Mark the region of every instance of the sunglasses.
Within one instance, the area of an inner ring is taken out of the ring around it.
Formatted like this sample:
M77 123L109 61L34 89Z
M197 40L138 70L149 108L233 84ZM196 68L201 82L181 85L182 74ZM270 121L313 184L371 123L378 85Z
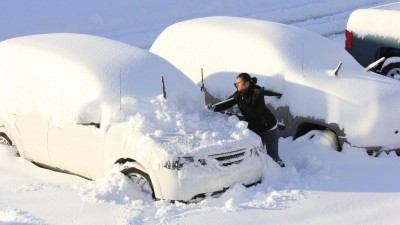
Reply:
M241 81L237 82L236 83L235 81L234 86L237 88L240 83L244 83Z
M240 81L239 82L235 82L234 85L236 88L237 88L240 83L244 83Z

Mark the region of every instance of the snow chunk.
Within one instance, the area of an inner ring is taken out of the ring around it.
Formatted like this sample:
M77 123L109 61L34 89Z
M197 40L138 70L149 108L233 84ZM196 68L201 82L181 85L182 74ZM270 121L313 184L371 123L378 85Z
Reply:
M94 181L86 181L79 184L75 186L84 201L94 203L99 202L103 202L115 204L125 204L138 201L147 201L152 202L151 196L147 196L141 191L139 187L135 185L128 177L123 174L119 172L118 168L115 167L106 177L100 180Z
M220 149L219 151L235 150L248 147L253 143L260 143L259 137L254 133L247 129L247 123L239 121L236 117L228 117L222 114L213 112L204 107L184 107L181 105L176 105L161 98L152 100L151 103L147 102L136 101L132 104L123 106L131 109L135 109L136 114L128 116L126 123L121 124L124 128L125 146L130 149L142 149L137 155L149 154L151 152L161 155L160 162L155 162L155 166L162 165L164 161L169 161L171 156L206 156L209 154L215 154L216 149Z
M353 12L349 17L347 25L347 29L355 33L360 37L364 37L368 35L376 36L380 36L386 38L394 38L400 43L400 30L398 29L400 18L400 3L394 3L380 7L367 9L360 9Z

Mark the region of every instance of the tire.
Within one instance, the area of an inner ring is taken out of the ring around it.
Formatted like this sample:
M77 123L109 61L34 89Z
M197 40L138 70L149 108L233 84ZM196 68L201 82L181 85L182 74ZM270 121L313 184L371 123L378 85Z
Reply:
M328 143L326 144L337 151L340 151L338 138L334 132L330 130L313 130L304 135L309 139L316 141L314 142L323 143Z
M4 133L0 133L0 144L11 146L13 145L13 144L9 137Z
M396 76L399 76L400 78L400 62L395 62L387 65L383 68L381 70L381 74L391 78L396 78Z
M121 171L121 172L126 175L129 179L137 185L142 192L146 194L151 196L154 200L155 199L155 195L152 183L150 178L149 175L142 171L138 169L134 168L128 168Z

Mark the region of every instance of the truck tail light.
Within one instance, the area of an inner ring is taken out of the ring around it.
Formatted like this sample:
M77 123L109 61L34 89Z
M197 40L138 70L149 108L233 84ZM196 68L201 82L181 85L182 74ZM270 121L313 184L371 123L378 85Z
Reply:
M351 31L346 30L345 33L345 47L347 50L351 50L352 48L352 41L353 35Z

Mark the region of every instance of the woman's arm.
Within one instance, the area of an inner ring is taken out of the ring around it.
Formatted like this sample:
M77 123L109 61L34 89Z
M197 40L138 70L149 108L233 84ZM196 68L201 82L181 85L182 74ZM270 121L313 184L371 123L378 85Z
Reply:
M283 94L272 91L268 90L264 90L264 88L262 88L263 92L263 95L266 96L274 96L281 97L282 95Z
M218 103L213 104L210 108L214 111L217 112L222 111L228 109L232 107L236 104L236 102L233 96L231 96L231 97L224 101L222 101Z

